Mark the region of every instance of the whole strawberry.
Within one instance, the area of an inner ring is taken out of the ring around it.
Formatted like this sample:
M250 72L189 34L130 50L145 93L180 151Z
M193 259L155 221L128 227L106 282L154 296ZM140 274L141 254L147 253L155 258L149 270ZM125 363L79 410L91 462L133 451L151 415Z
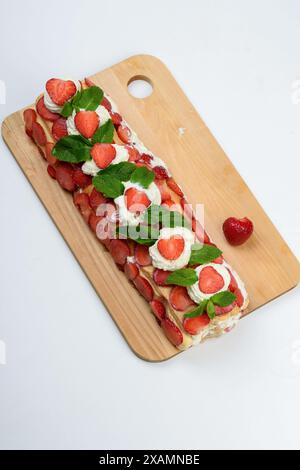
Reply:
M252 221L245 217L241 219L238 219L234 217L228 217L223 224L223 231L226 238L229 244L236 246L240 245L246 242L249 238L253 232L254 227Z

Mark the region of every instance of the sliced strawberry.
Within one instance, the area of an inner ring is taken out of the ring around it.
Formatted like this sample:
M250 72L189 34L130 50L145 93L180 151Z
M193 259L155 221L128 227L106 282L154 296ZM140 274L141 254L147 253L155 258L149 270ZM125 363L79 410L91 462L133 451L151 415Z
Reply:
M133 280L138 276L139 272L139 270L136 264L135 263L127 262L126 264L125 262L124 270L125 274L129 280Z
M26 131L29 136L32 137L32 126L35 121L36 123L37 118L37 114L36 114L35 110L31 109L26 109L23 113L23 115Z
M183 311L187 310L190 306L195 306L195 304L189 296L186 288L182 286L176 286L174 287L173 287L170 293L169 300L171 304L174 309L179 311Z
M112 121L114 125L115 126L119 126L121 124L122 120L122 118L120 114L115 112L116 113L111 112L110 114Z
M154 158L150 155L145 153L143 153L140 158L139 160L141 163L145 163L150 165L153 159Z
M98 216L92 211L90 214L88 222L90 227L92 230L92 231L96 233L97 231L97 227L99 222L101 221L103 217L99 216Z
M45 146L45 151L46 159L50 165L56 165L54 164L58 161L57 160L52 154L52 150L54 146L55 145L51 142L47 142Z
M182 197L184 196L183 192L176 182L175 182L173 178L168 178L167 180L167 184L171 190L175 192L178 196Z
M87 194L82 192L83 193L78 192L74 194L73 199L74 203L79 210L83 217L86 222L88 223L92 210L89 203L89 198Z
M54 167L49 164L48 163L47 170L47 171L51 178L56 179L56 171Z
M88 78L87 77L84 79L86 86L87 84L87 87L95 86L94 82Z
M61 162L59 162L56 167L56 178L62 188L68 191L73 192L76 188L76 186L73 180L73 169L71 165L67 163Z
M63 106L65 103L67 101L73 97L77 91L76 85L73 81L69 80L66 81L54 78L51 79L46 82L46 89L52 101L59 106Z
M242 306L244 302L244 298L242 293L240 289L238 288L236 288L233 293L234 293L235 296L236 294L236 298L235 302L238 307L242 307Z
M65 118L60 117L60 118L53 123L52 130L52 135L55 140L59 140L64 137L68 135L67 127Z
M162 319L161 323L161 327L162 327L165 333L165 334L171 343L176 346L180 346L183 341L183 337L182 333L175 323L171 321L167 316L166 318Z
M140 275L138 275L133 281L135 286L142 296L149 302L153 299L154 293L153 289L151 285L145 278Z
M91 151L91 155L93 159L97 166L101 169L103 169L110 165L111 163L114 159L116 155L116 151L115 147L111 144L103 143L97 143L92 147Z
M147 266L151 265L152 260L149 254L149 249L146 245L136 244L135 249L135 256L137 263L141 266Z
M126 241L124 240L115 239L111 240L109 249L112 256L116 264L123 265L124 265L126 261L128 256L130 256L130 252L129 247Z
M74 170L73 177L74 183L79 187L84 189L85 188L90 185L91 185L92 181L92 180L91 176L84 174L80 167L76 167Z
M185 318L183 322L183 326L186 332L190 334L191 335L197 335L210 323L210 319L206 313L204 314L196 317L190 318Z
M127 144L129 144L130 143L131 133L130 129L126 126L119 125L119 126L117 129L117 133L121 141Z
M88 139L92 137L98 128L99 124L99 118L98 114L94 111L80 111L76 113L74 120L77 129L80 133L83 136Z
M224 280L222 276L211 266L207 266L202 269L199 276L199 285L200 291L201 291L206 294L213 294L220 291L224 286Z
M156 166L153 168L152 169L155 174L155 177L160 180L164 180L168 178L168 173L166 169L162 166Z
M33 122L32 125L32 136L36 144L43 146L46 144L47 140L45 132L42 126L37 122Z
M90 195L90 204L92 208L96 211L98 207L102 204L106 204L107 203L107 199L103 196L103 194L99 192L94 188L93 189Z
M56 113L53 113L47 109L44 103L44 97L42 96L38 101L36 105L36 108L39 115L45 120L53 122L60 118L60 115Z
M230 284L228 289L232 292L234 292L238 287L238 286L237 282L235 278L230 270L230 269L227 268L228 271L230 275Z
M216 315L223 315L228 313L231 312L236 305L236 302L233 302L233 303L225 307L222 307L215 305L215 311Z
M28 137L34 142L32 134L32 129L30 132L25 126L25 131Z
M129 211L133 213L141 213L145 211L149 206L151 203L150 199L148 197L144 191L141 191L134 187L127 189L124 194L126 202L126 206Z
M166 271L156 268L154 271L152 276L155 283L160 286L167 286L166 281L167 278L171 272L172 271Z
M164 306L163 302L157 299L153 299L150 303L150 308L151 306L152 311L157 319L161 321L161 320L165 318L166 312L165 306Z
M101 104L103 106L110 112L112 109L112 107L110 101L105 97L103 97Z
M127 145L125 146L128 151L129 157L129 162L136 162L140 157L140 155L138 151L133 147L129 145Z
M44 159L46 159L44 151L38 146L37 147L37 148L41 157Z
M192 228L195 233L197 238L201 243L208 244L210 243L210 239L208 235L205 231L200 223L194 218L192 221Z
M165 182L166 181L162 180L155 179L155 183L157 186L160 192L161 196L161 200L162 202L167 201L171 199L171 195L169 191L167 191L166 187Z
M166 208L170 211L175 211L180 212L180 205L175 203L172 199L167 199L169 200L164 201L161 205Z
M175 260L179 258L182 253L184 249L185 244L184 239L182 236L177 235L173 235L168 239L160 239L158 242L157 246L158 250L162 256L166 259L171 260Z

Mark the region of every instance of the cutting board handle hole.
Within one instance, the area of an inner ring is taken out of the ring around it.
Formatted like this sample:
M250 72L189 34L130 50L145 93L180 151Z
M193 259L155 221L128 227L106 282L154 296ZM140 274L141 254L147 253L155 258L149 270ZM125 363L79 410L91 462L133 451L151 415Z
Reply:
M153 85L151 80L147 77L143 75L137 75L133 77L128 81L127 86L129 94L135 98L142 99L149 97L153 92Z

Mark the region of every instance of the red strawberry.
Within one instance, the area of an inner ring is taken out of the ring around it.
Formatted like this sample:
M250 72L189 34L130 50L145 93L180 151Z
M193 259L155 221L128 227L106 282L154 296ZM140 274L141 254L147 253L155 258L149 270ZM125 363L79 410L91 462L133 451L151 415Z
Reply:
M234 217L229 217L231 218L226 219L223 225L223 231L225 236L227 240L231 245L236 246L240 245L246 242L249 238L253 232L254 227L252 221L245 217L241 219L238 219Z
M124 270L125 274L129 280L133 280L138 276L139 272L139 270L136 264L135 263L127 262L126 264L125 262Z
M86 77L84 80L87 87L95 86L95 83L94 85L93 81Z
M32 126L35 121L36 123L37 118L37 114L36 114L35 110L31 109L26 109L23 113L23 115L25 126L26 131L29 136L32 137Z
M109 250L116 264L120 265L124 265L126 262L127 257L131 254L130 253L129 247L126 241L117 239L113 239L112 241L111 239Z
M150 155L143 153L140 158L139 161L142 163L151 164L151 162L153 159L154 158Z
M96 131L99 125L99 118L98 114L94 111L80 111L76 113L74 120L77 129L80 133L82 135L86 138L88 139L92 137Z
M150 303L151 308L156 318L161 321L161 320L165 318L166 312L165 306L164 306L163 302L157 299L153 299Z
M61 117L53 123L52 130L52 135L55 140L59 140L64 137L68 135L68 133L66 123L66 119Z
M73 178L75 184L79 187L84 189L92 183L92 178L88 175L84 174L80 167L78 167L74 169Z
M236 305L236 302L234 302L228 306L224 307L222 307L215 305L215 311L216 315L223 315L228 313L231 312Z
M185 318L183 321L183 326L186 332L190 334L191 335L196 335L200 333L210 322L210 319L206 313L204 314L196 317L190 318Z
M174 287L173 287L170 293L169 300L171 304L174 309L180 311L184 311L188 309L188 307L194 306L196 305L189 296L185 287L181 286L176 286Z
M46 159L44 151L38 146L37 145L37 150L38 150L41 157L45 159Z
M183 197L183 192L176 182L175 182L173 178L168 178L167 180L167 184L172 191L174 191L178 196Z
M160 166L156 166L152 169L155 174L155 177L160 180L163 180L168 178L168 174L166 169L164 167Z
M238 287L238 286L237 282L235 278L230 270L231 269L227 269L230 275L230 284L228 289L232 292L234 292Z
M66 81L54 78L51 79L46 82L46 89L52 101L59 106L63 106L65 103L67 101L73 97L77 91L76 85L73 81L69 80Z
M167 286L166 281L167 278L171 272L172 271L166 271L156 268L153 273L153 279L157 285L162 286Z
M213 294L220 291L224 286L224 280L222 276L211 266L208 266L203 268L200 272L199 281L199 287L202 292L206 294Z
M105 143L97 143L92 147L91 151L91 155L93 159L97 166L101 169L103 169L110 165L111 163L114 159L116 155L116 150L114 146L113 148L113 145Z
M54 167L49 164L48 163L47 170L47 171L50 177L54 179L56 179L56 171Z
M60 118L60 115L56 113L53 113L47 109L44 103L44 97L42 96L38 101L36 105L36 108L38 113L43 119L54 122L55 121Z
M119 126L121 124L122 120L122 118L120 114L119 113L115 113L111 112L110 114L112 121L114 125L115 126Z
M161 195L161 200L162 202L167 201L171 199L171 195L169 191L166 190L166 186L164 181L156 179L155 182L155 183L160 191Z
M180 205L175 203L172 199L167 199L169 200L164 201L161 205L166 208L170 211L175 211L179 212L180 210Z
M127 144L129 144L130 143L131 133L130 129L126 126L119 125L118 130L117 128L117 133L121 141Z
M185 243L183 237L182 237L178 235L174 235L167 239L160 239L158 242L157 246L158 250L163 257L169 260L175 260L179 258L182 253L184 249Z
M236 303L238 307L242 307L242 306L244 302L244 298L242 293L240 289L238 288L236 288L233 293L234 293L235 296L236 294L236 298L235 303Z
M124 194L126 199L126 204L127 208L130 212L137 213L142 213L151 203L150 199L148 197L145 192L141 191L134 187L127 189Z
M46 145L47 140L45 132L42 126L37 122L33 122L32 125L32 136L36 144L43 146Z
M73 192L76 188L76 186L73 180L73 169L71 165L67 163L61 162L59 162L56 167L56 178L62 188L68 191Z
M210 243L210 239L208 235L205 231L200 223L194 218L193 217L192 224L192 228L196 235L196 236L201 243L208 244Z
M90 197L90 204L92 208L96 211L98 207L102 204L106 204L107 203L107 199L103 196L103 194L99 192L94 188L93 189L89 197Z
M92 210L89 203L89 198L87 194L82 192L78 192L74 194L73 199L74 203L79 210L83 217L86 222L88 223Z
M183 337L182 333L175 323L171 321L167 316L166 318L162 319L161 324L161 326L170 342L176 346L180 346L180 345L183 341Z
M96 233L98 224L102 219L104 217L98 216L92 211L90 214L88 222L90 227L92 230L92 231Z
M133 147L129 145L127 145L125 146L128 151L129 157L129 162L136 162L140 157L140 155L138 151Z
M153 299L154 293L154 292L151 285L145 278L140 275L138 275L133 281L135 286L142 296L149 302Z
M110 101L105 97L103 97L101 104L103 106L110 112L112 108Z
M55 145L51 142L47 142L45 146L45 153L46 159L50 165L56 165L54 164L58 161L57 160L52 154L52 150L54 146Z
M135 256L137 263L141 266L147 266L151 265L152 260L149 254L149 249L147 246L139 244L136 244L135 249Z

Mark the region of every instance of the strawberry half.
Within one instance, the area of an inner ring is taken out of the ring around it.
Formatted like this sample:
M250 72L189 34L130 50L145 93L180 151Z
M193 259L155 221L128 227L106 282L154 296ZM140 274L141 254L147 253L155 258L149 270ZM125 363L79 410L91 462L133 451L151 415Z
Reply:
M195 317L189 318L185 318L183 322L183 326L185 330L185 331L191 335L196 335L200 333L210 322L210 319L206 313Z
M141 191L136 188L132 187L127 189L124 194L126 203L126 206L129 211L133 213L141 213L148 208L151 203L150 199L148 197L145 192Z
M111 163L114 159L116 155L116 151L115 147L112 146L114 145L103 143L97 143L92 147L91 151L91 155L93 159L97 166L101 169L103 169L110 165Z
M79 111L75 116L74 121L77 129L80 133L83 136L88 139L92 137L96 131L99 125L99 118L98 114L94 111Z
M152 276L155 283L160 286L167 286L166 281L167 278L171 272L172 271L166 271L156 268L154 271Z
M151 265L152 260L149 254L149 249L146 245L136 244L135 249L135 258L137 262L140 266L147 266Z
M234 217L229 217L231 218L226 219L223 225L223 231L225 236L227 240L231 245L236 246L240 245L246 242L249 238L253 232L254 228L252 221L245 217L241 219L238 219Z
M73 97L77 91L76 85L73 81L69 80L65 81L57 78L53 78L48 80L46 84L46 89L48 94L53 102L59 106L63 106L65 103L67 101Z
M177 286L173 287L170 293L169 298L170 303L174 309L180 311L184 311L188 309L188 308L192 306L196 306L196 305L189 296L185 287L181 286Z
M209 267L205 267L200 271L199 280L199 290L206 294L213 294L220 291L224 286L224 280L222 276L211 266L207 266Z
M176 346L179 346L183 341L183 337L182 333L175 323L171 321L167 316L166 318L162 319L161 324L161 326L170 342Z
M185 243L183 237L182 237L178 235L174 235L167 239L163 239L159 240L157 246L158 250L163 257L169 260L175 260L179 258L182 253L184 249Z

